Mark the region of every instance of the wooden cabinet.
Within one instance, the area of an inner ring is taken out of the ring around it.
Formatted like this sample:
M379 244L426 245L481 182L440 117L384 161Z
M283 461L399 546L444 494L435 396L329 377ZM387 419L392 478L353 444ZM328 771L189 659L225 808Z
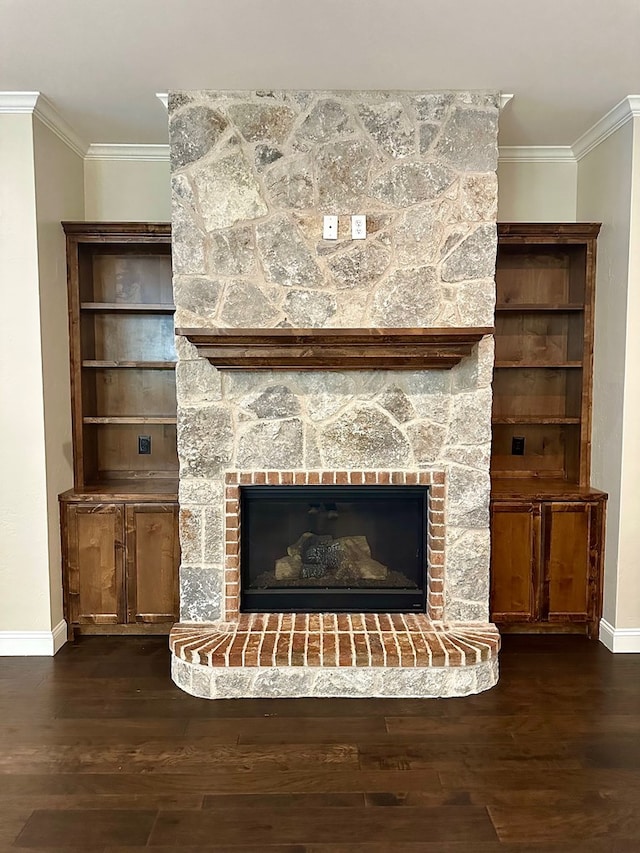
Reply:
M178 575L179 555L177 529L177 506L173 503L105 503L83 500L83 496L69 492L61 497L61 513L63 520L63 573L68 621L73 628L81 630L90 626L100 633L109 633L108 626L122 626L134 634L136 626L143 632L153 632L154 626L170 625L178 619Z
M66 529L63 539L63 573L65 580L68 622L73 625L114 625L125 622L124 569L124 532L123 505L78 504L65 507L62 514L66 524Z
M590 636L597 636L602 594L602 560L606 496L595 490L578 490L568 497L509 495L508 490L494 487L491 517L492 552L491 565L491 618L500 625L503 631L549 631L586 632Z
M177 530L177 507L173 505L133 504L125 507L126 542L126 600L127 622L149 624L177 621L178 616L178 594L177 571L180 557Z
M498 622L534 622L539 613L540 563L540 531L541 505L534 502L498 501L492 503L491 524L492 553L491 560L492 588L491 606L492 618Z
M590 488L590 465L594 295L597 224L516 224L498 225L497 289L493 396L492 481L492 580L491 603L492 618L505 630L596 631L600 611L602 559L606 494Z
M74 474L74 489L61 496L61 508L65 594L68 624L84 632L163 632L178 618L177 579L178 566L176 408L170 225L137 223L66 223L71 371Z

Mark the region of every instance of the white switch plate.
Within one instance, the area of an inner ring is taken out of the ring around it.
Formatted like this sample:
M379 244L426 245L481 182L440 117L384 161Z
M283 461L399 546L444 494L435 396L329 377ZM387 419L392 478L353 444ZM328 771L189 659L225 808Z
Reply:
M325 215L323 218L323 239L328 240L337 240L338 234L338 215Z
M352 239L366 239L366 215L352 215L351 219L352 231Z

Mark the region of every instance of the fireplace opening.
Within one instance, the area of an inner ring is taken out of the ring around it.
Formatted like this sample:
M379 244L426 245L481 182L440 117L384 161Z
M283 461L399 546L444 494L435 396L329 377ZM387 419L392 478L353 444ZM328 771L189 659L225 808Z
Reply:
M243 486L240 490L240 610L247 612L426 612L427 545L427 511L428 487L392 485L346 486Z

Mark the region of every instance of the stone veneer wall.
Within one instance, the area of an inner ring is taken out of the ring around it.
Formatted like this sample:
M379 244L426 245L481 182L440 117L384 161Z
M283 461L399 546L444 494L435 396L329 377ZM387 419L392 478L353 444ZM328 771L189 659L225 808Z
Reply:
M173 261L177 327L442 327L494 325L497 187L497 93L259 91L172 93L169 98L173 204ZM444 617L446 621L487 621L489 586L489 462L493 340L487 337L458 367L448 371L260 372L216 372L184 339L178 338L178 437L181 519L181 620L210 622L223 616L224 484L226 472L260 470L442 470L446 473ZM350 214L366 214L369 234L364 242L350 240ZM322 241L322 215L339 214L339 240Z

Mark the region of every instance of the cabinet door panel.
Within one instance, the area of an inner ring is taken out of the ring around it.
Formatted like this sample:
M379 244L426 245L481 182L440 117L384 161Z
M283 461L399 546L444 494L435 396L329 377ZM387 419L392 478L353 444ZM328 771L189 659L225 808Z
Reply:
M539 608L538 598L540 521L540 504L493 503L491 518L491 616L494 621L505 622L528 622L537 619Z
M177 506L158 504L137 504L126 507L127 551L127 621L148 623L173 622L178 619L178 584L179 550L177 522Z
M124 530L122 505L72 505L67 507L67 562L69 617L72 624L116 624L124 622L124 579L123 538Z
M591 608L591 578L593 574L591 540L595 506L589 503L554 502L545 505L545 534L544 599L549 621L588 621Z

